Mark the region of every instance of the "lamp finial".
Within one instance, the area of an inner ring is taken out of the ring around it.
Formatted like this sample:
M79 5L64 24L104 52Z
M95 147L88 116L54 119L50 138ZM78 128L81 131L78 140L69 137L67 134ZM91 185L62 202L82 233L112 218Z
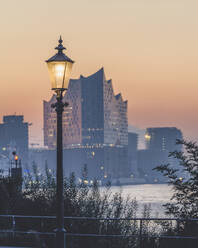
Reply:
M63 41L61 36L60 34L59 43L60 44L62 44Z
M59 43L57 47L54 49L58 50L58 53L62 53L62 51L66 49L62 44L63 42L61 35L60 36L58 43L59 41Z

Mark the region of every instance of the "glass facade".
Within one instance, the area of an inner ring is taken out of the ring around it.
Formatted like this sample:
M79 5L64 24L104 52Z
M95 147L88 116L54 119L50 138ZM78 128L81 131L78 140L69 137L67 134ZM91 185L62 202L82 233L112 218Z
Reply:
M148 150L163 151L172 152L176 150L180 150L179 151L183 148L182 147L181 145L176 145L176 141L177 139L181 140L182 138L182 132L178 129L175 127L157 127L155 128L147 128L146 131L145 137L146 143L146 147Z
M127 107L127 101L123 101L121 94L115 95L113 90L112 81L110 80L106 80L103 68L102 67L99 71L87 77L82 76L77 80L72 79L70 80L68 90L64 96L63 100L69 103L69 106L64 110L63 117L63 144L64 148L76 147L83 148L108 146L113 147L122 147L128 145L128 130ZM55 110L51 108L51 104L56 101L54 94L49 102L44 101L44 145L52 149L56 148L56 115Z

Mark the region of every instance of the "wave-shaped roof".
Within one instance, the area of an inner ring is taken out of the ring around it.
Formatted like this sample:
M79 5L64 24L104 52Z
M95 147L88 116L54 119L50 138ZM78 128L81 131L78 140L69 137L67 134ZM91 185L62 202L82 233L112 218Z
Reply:
M106 81L106 82L106 83L110 84L112 84L112 79L107 80L107 81L106 80L105 77L104 69L103 67L101 68L96 72L92 74L87 77L86 77L82 75L77 79L70 79L68 88L72 87L73 86L78 82L81 81L85 81L87 80L92 81L90 80L96 81L94 80L101 81L99 80L104 81ZM122 94L120 93L116 95L114 95L114 96L117 101L120 101L125 103L126 105L127 103L127 101L123 101ZM54 101L54 95L49 102ZM112 89L113 91L113 86L111 85Z
M96 72L91 75L90 75L87 77L86 77L82 75L79 77L82 79L90 79L88 80L93 79L98 79L103 78L104 79L105 78L104 69L103 67Z

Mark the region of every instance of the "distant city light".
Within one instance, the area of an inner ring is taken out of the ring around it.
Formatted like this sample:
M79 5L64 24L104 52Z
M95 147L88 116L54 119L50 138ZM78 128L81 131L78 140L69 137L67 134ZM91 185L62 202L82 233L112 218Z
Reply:
M6 147L3 147L2 150L5 151L6 151Z
M145 138L146 140L150 140L151 138L152 137L148 134L145 134Z

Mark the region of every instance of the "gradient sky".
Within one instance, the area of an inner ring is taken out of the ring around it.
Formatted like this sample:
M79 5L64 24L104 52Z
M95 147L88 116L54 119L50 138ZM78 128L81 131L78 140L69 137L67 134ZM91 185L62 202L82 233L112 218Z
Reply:
M7 114L24 114L26 121L34 123L30 128L30 142L40 143L42 139L43 113L42 99L49 100L52 94L46 65L44 61L54 54L58 38L61 34L67 49L66 53L75 61L72 77L77 78L81 74L87 76L95 72L103 66L107 79L112 78L115 93L121 92L124 99L128 100L129 108L128 115L130 124L143 128L154 126L175 126L181 129L187 139L198 140L198 100L197 96L198 90L198 17L197 13L198 5L198 0L75 0L71 1L65 0L2 0L0 11L0 31L1 37L0 56L0 80L1 86L0 109L0 118Z

